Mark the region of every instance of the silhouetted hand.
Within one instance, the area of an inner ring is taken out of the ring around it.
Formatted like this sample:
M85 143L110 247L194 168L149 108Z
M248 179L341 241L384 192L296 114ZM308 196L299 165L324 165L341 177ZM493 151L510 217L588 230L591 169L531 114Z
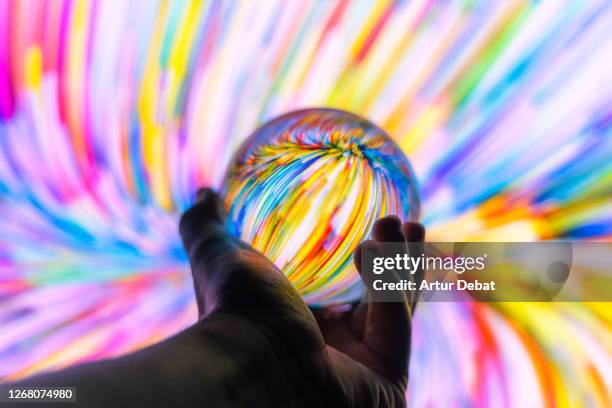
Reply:
M264 256L227 232L220 200L212 190L204 189L198 193L197 203L183 214L180 223L180 233L191 264L199 314L199 322L167 340L126 356L81 365L24 380L14 385L76 386L77 406L109 406L304 407L397 407L405 405L411 330L411 312L414 308L414 299L393 303L361 302L350 312L334 313L327 310L310 311L282 272ZM377 247L382 242L423 241L424 227L413 223L401 224L396 217L386 217L376 222L373 241L363 242L361 246ZM356 252L356 264L359 265L360 248Z
M371 407L404 406L407 381L411 331L411 311L414 306L414 299L390 303L360 302L351 312L337 313L321 310L315 312L316 320L284 275L264 256L226 232L221 203L212 190L200 190L198 203L185 213L181 221L181 234L191 262L200 314L202 322L214 321L221 333L225 327L240 326L242 338L233 340L240 344L239 349L251 349L256 356L265 353L275 357L263 363L262 369L274 371L277 383L269 401L281 405L292 401L305 406L356 406ZM377 221L374 228L373 240L362 243L355 253L356 266L360 268L360 251L363 246L376 247L381 242L423 242L424 230L420 224L410 223L403 224L395 217L387 217ZM261 383L261 389L268 388L267 378L251 379Z

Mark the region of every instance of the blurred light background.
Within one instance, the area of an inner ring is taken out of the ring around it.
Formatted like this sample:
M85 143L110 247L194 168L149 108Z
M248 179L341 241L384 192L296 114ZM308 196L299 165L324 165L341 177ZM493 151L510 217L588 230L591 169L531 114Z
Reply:
M0 378L10 380L80 362L122 354L164 338L195 321L196 313L189 274L176 229L178 213L189 205L196 186L219 185L231 153L258 124L283 112L309 106L337 107L361 114L386 129L409 155L420 181L423 217L431 240L529 241L558 239L611 240L612 232L612 3L608 1L228 1L202 2L22 0L0 2ZM503 304L423 304L416 317L409 397L410 406L547 406L610 406L612 385L612 310L607 303Z

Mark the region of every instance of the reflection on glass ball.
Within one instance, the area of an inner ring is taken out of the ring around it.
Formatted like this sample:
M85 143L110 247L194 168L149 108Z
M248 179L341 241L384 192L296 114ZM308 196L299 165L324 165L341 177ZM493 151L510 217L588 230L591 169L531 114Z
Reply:
M228 170L224 192L229 230L269 257L286 275L308 304L321 306L351 302L360 298L362 288L358 274L353 264L352 253L360 241L369 238L374 222L385 215L397 215L403 220L415 220L418 216L418 198L415 178L405 155L383 130L367 120L347 112L330 109L306 109L285 114L266 123L252 134L243 144L233 159Z

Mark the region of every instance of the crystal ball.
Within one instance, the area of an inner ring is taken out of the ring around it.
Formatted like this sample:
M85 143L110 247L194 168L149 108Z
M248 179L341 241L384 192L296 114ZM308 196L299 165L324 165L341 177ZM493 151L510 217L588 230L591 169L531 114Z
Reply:
M396 215L403 221L418 219L419 203L415 177L407 158L400 148L382 129L362 117L341 110L316 108L291 112L270 120L249 136L234 156L228 168L223 189L228 229L268 257L289 279L307 304L315 307L345 304L356 301L361 297L362 285L352 257L353 251L360 242L370 237L374 222L379 218L389 215Z

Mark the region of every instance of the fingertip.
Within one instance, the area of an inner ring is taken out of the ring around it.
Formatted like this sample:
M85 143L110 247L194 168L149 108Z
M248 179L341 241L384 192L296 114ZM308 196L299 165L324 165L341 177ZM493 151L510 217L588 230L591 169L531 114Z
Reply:
M392 215L390 216L386 216L377 220L374 225L372 235L375 241L380 242L400 242L404 240L404 237L401 230L401 220L396 216Z
M199 188L196 194L196 202L193 207L198 206L204 208L208 214L218 219L223 219L223 214L221 198L218 193L211 188L207 187Z
M402 231L408 242L423 242L425 238L426 231L424 226L417 222L407 222L402 225Z
M205 196L209 193L210 189L206 187L201 187L203 188L199 188L196 193L196 202L198 202L202 201Z
M195 239L193 238L200 234L207 228L213 225L223 224L224 214L222 203L218 194L209 187L199 188L196 194L196 201L194 205L183 213L179 221L179 232L183 239L185 246Z
M380 227L394 227L399 228L401 225L401 221L399 217L395 215L388 215L381 218L376 221L375 226L377 225Z
M387 220L392 223L398 226L401 226L401 219L396 215L389 215L387 216L382 218L383 220Z
M218 196L218 194L212 189L208 187L202 187L197 190L196 195L196 203L202 202L206 201L217 200Z

